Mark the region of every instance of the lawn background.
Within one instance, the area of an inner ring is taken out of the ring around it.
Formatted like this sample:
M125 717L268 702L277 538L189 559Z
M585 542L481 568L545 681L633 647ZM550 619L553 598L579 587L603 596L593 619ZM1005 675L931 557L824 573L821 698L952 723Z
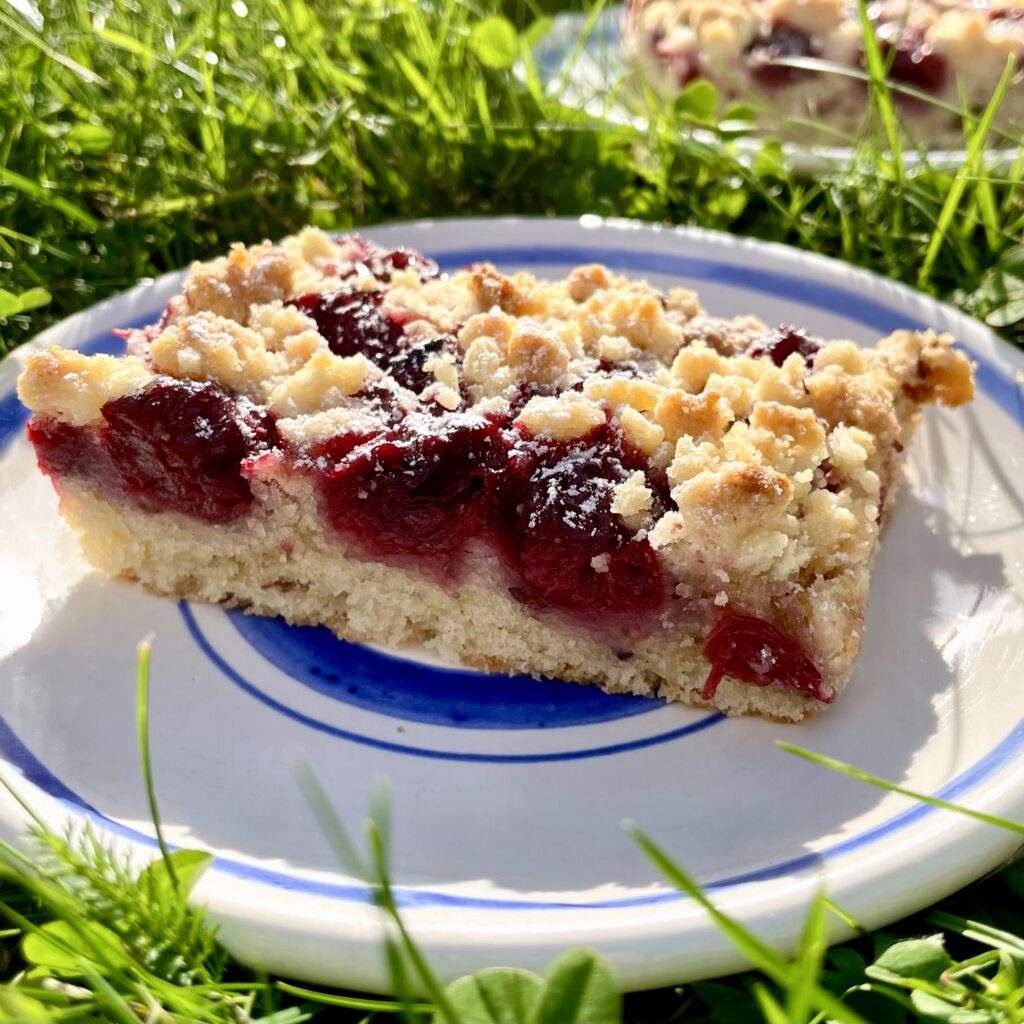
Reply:
M281 0L64 0L56 3L0 2L0 351L13 348L55 320L139 281L223 251L230 242L279 237L310 222L331 230L416 217L500 214L603 214L709 227L791 244L855 263L953 301L1017 342L1024 341L1024 155L1020 139L992 138L965 117L965 161L933 169L906 136L891 156L884 152L900 108L879 78L864 85L870 118L849 162L811 179L793 173L773 141L746 155L733 142L748 127L749 110L723 107L709 85L693 85L672 105L649 104L646 128L586 113L542 89L529 55L560 2L523 0L296 2ZM75 851L51 836L41 882L25 864L10 868L5 896L13 929L3 940L7 984L0 989L0 1020L146 1020L146 997L176 1013L152 1020L235 1020L236 1009L283 1024L313 1012L312 1004L220 960L213 945L191 946L180 929L203 927L156 882L146 896L97 850ZM950 918L924 916L828 953L821 979L835 993L870 982L865 970L895 939L944 931L961 969L916 951L907 978L937 988L947 1011L918 998L914 1009L897 981L874 978L887 994L852 996L873 1024L932 1018L968 1024L1020 1020L1024 960L1023 873L1014 869L964 892L941 909L1002 928L1000 941L956 938ZM632 1023L732 1024L773 1018L769 990L792 996L793 978L761 991L752 975L628 998L624 1018ZM44 921L79 921L76 912L109 921L130 960L114 978L29 957L38 976L26 976L24 934ZM199 967L153 975L191 996L180 998L131 973L153 948L163 950L153 963L195 959ZM319 1020L359 1021L373 1010L323 1009ZM116 928L131 901L148 908L147 921ZM812 1020L817 1009L798 1005L782 1010L784 1021ZM73 996L59 987L67 976L85 993ZM42 884L65 894L71 905L38 889Z

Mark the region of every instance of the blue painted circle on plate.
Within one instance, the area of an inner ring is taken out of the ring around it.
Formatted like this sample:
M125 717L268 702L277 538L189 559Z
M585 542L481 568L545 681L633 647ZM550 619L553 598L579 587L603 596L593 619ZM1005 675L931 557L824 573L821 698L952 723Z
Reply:
M576 686L524 676L492 677L479 672L437 667L394 656L367 647L342 641L324 627L292 627L282 620L250 616L235 610L228 614L236 630L265 659L297 681L326 696L360 708L405 720L436 725L481 729L537 729L602 723L661 709L664 703L634 696L606 694L594 687Z

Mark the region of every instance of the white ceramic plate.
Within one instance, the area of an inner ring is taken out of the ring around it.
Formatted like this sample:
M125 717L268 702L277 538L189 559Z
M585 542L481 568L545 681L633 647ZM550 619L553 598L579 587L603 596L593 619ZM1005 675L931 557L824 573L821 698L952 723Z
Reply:
M799 727L737 719L560 684L481 677L346 645L322 634L203 606L179 605L85 571L22 433L23 412L12 392L22 353L0 365L0 769L51 822L89 820L106 835L153 850L133 728L135 643L155 634L151 725L156 781L170 840L214 851L217 859L198 889L237 956L289 975L373 990L386 990L380 923L363 884L339 870L294 780L296 757L314 765L344 819L358 833L374 780L386 779L393 795L394 869L409 925L444 978L498 963L542 969L561 949L585 942L606 954L625 988L651 986L738 969L744 963L696 905L669 889L619 826L632 818L707 886L718 904L782 949L793 946L809 896L819 885L867 927L877 927L949 893L1006 860L1016 838L993 827L864 786L777 750L779 737L993 814L1024 817L1024 462L1021 357L980 325L921 295L839 263L729 236L586 218L571 220L462 220L367 229L383 244L409 243L453 269L478 259L559 277L577 263L597 260L660 285L693 285L716 315L751 313L868 343L895 327L929 325L953 331L978 364L979 397L967 410L927 413L875 572L864 647L856 677L836 705ZM75 316L37 339L95 351L120 349L111 327L153 321L182 278L175 273ZM16 833L23 817L9 797L0 801L2 831Z
M555 16L550 30L535 47L534 56L541 82L551 95L560 97L564 105L581 107L592 116L643 128L646 122L637 105L629 105L629 89L613 91L633 76L634 72L623 51L621 34L624 6L615 3L599 13L589 33L585 33L588 15L576 12L563 12ZM784 158L793 171L806 176L837 170L851 164L856 152L848 146L803 145L785 142L781 148ZM932 169L955 171L965 162L968 153L962 149L934 149L927 154L927 163ZM1008 149L999 154L988 153L990 169L993 173L1010 167L1017 156L1016 149ZM732 143L740 156L753 157L762 148L762 140L752 137L739 137ZM922 154L909 147L903 155L907 168L918 168L924 161ZM709 144L718 136L697 129L693 137Z

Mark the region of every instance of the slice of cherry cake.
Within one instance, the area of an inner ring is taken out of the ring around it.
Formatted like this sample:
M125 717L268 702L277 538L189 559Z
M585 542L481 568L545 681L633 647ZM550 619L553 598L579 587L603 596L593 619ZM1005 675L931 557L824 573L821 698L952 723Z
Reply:
M492 671L531 673L743 713L795 720L833 700L849 676L860 642L871 558L899 462L923 403L959 404L972 397L971 366L946 337L900 330L867 351L848 341L823 342L792 326L770 329L751 316L727 320L707 316L690 290L659 291L591 264L552 284L480 263L447 277L417 252L307 230L279 245L236 246L227 258L196 266L157 326L129 332L122 358L51 348L30 355L19 385L38 459L93 564L175 598L221 602L302 624L324 624L345 639L392 645L423 643L444 656Z

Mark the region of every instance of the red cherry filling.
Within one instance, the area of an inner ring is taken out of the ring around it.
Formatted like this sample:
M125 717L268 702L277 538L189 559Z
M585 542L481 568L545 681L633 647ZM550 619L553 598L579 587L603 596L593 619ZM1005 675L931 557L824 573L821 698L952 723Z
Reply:
M537 601L586 615L647 617L665 604L669 592L658 558L647 540L636 540L611 508L615 487L647 462L626 449L615 431L606 424L584 439L566 443L534 441L520 442L513 453L506 477L513 491L500 497L497 542L511 568L524 583L516 595L529 603Z
M392 274L395 270L414 269L422 281L438 277L439 271L437 263L414 250L403 247L398 248L380 257L378 263L371 262L370 268L376 278L381 280L390 279Z
M124 490L146 511L178 510L212 522L228 520L244 512L252 500L251 490L241 471L243 461L278 444L273 417L267 411L242 399L232 398L210 384L159 378L144 391L109 402L101 410L107 424L103 438L122 479Z
M784 22L776 22L768 34L757 39L746 50L749 72L755 80L766 87L775 88L790 85L808 73L803 69L775 63L783 58L815 56L817 52L809 36L802 31Z
M99 432L88 428L77 427L61 421L36 415L30 419L27 426L28 437L33 445L40 469L46 474L57 478L67 476L92 480L101 486L113 485L119 489L120 482L116 469L112 464L107 450L101 441Z
M341 356L350 356L361 353L383 368L400 346L404 337L404 324L382 308L383 293L379 291L362 292L354 289L344 289L333 293L310 294L291 300L291 304L303 311L313 319L320 334L325 338L332 352Z
M402 246L390 251L378 249L365 241L358 235L350 235L340 240L352 250L350 258L354 260L354 267L342 276L346 279L361 274L370 274L381 282L385 283L390 281L394 272L409 269L416 271L422 282L437 277L440 271L436 262L413 249Z
M579 615L600 628L602 618L648 617L668 600L668 587L656 556L647 541L637 541L611 510L614 487L647 462L625 448L616 432L606 425L583 440L564 443L525 438L504 421L471 413L408 414L397 427L375 435L334 438L306 453L319 476L328 524L375 557L411 560L447 579L455 572L474 539L489 542L498 550L515 581L509 590L520 600L534 607L553 607ZM664 486L652 480L652 486L660 496Z
M704 700L712 700L722 678L727 675L758 686L766 686L773 683L805 693L824 703L832 703L836 697L833 687L823 681L820 672L795 641L764 620L729 612L720 619L705 641L703 652L712 666L701 695Z
M745 352L747 356L754 358L768 355L775 365L781 367L790 355L797 353L807 362L811 362L821 343L807 334L804 330L788 325L782 325L776 330L765 336L752 342Z
M321 477L327 520L338 532L357 541L362 548L377 556L415 556L417 561L445 574L454 569L470 538L484 531L489 474L503 459L506 446L498 424L474 413L434 416L416 412L404 418L400 428L360 441L338 460L329 462Z
M210 522L225 522L245 512L253 497L242 470L245 461L277 444L277 434L272 415L243 399L233 399L210 384L159 377L143 391L105 403L102 409L103 423L97 428L80 428L34 417L28 431L41 467L49 473L89 479L102 488L124 495L136 506L148 512L177 511Z

